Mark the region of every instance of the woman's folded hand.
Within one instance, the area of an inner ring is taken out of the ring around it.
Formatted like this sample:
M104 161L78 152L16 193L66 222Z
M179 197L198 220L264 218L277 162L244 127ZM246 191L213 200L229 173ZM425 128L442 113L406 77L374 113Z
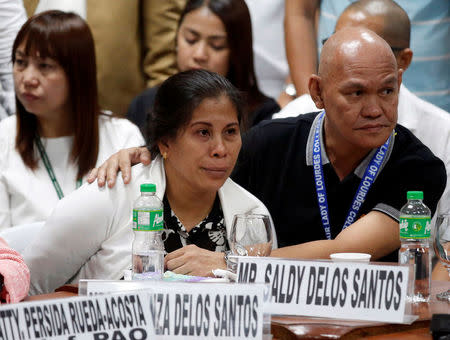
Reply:
M212 270L220 268L222 269L226 269L226 264L224 258L224 253L211 251L200 248L195 245L189 245L169 253L165 258L165 268L179 274L199 276L210 277L214 276Z

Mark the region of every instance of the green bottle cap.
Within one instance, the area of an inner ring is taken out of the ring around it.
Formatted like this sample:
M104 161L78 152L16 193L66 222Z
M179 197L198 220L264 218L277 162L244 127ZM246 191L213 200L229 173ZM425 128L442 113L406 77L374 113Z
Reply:
M423 200L423 192L421 191L408 191L407 194L407 199L410 200Z
M141 192L156 192L156 186L155 184L151 184L147 183L148 184L141 184L140 189Z

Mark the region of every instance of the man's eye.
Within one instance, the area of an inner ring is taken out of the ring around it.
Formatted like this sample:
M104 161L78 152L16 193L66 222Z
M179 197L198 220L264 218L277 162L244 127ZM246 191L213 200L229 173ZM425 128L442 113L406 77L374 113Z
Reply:
M386 89L385 88L382 92L383 95L388 95L393 93L394 91L394 89L390 88Z
M362 95L364 93L360 90L355 90L357 91L352 92L352 96L358 97Z

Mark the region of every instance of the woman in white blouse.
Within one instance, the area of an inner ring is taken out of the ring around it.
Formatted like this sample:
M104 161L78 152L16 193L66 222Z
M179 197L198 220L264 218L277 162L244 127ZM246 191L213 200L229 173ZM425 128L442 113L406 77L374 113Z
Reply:
M24 251L24 258L31 271L31 293L49 292L68 282L77 282L80 278L119 279L131 264L131 247L133 236L131 222L133 201L139 196L140 183L152 183L156 185L156 195L164 202L164 246L167 253L165 260L165 268L180 274L210 276L215 268L225 268L224 251L230 248L229 241L233 216L237 214L259 213L269 215L268 210L257 198L229 179L241 147L240 123L242 115L242 101L238 90L226 79L218 74L203 70L193 70L179 73L167 79L159 88L149 123L149 147L154 158L150 167L140 165L133 167L132 182L126 186L120 179L114 188L99 188L96 183L84 186L69 196L60 201L35 242ZM276 248L276 237L272 245Z
M43 221L48 217L59 199L73 191L81 185L90 168L102 163L111 154L124 147L143 145L144 141L137 127L126 120L114 118L100 112L97 99L96 69L94 43L90 30L85 21L75 14L58 11L48 11L31 17L20 29L13 46L13 71L17 110L16 115L0 121L0 230L17 225Z

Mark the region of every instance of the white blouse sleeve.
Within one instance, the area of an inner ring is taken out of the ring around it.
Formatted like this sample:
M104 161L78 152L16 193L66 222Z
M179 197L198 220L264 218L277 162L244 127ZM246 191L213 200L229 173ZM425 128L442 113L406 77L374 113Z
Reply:
M115 260L117 255L113 246L125 242L121 236L127 225L131 212L124 204L127 200L123 182L112 189L105 188L99 189L96 181L92 185L86 184L59 202L40 233L32 244L25 249L23 256L30 269L31 277L30 293L35 294L51 292L58 287L67 283L81 271L93 278L101 278L108 269L108 265Z

